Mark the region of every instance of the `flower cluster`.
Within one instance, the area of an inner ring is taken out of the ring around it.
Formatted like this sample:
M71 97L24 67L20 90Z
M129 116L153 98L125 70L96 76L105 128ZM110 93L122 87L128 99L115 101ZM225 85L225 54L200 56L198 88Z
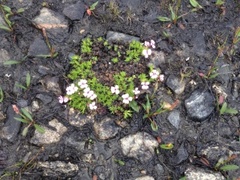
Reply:
M146 41L144 43L145 48L142 52L143 56L146 58L148 58L152 53L152 52L151 48L155 49L156 48L155 43L155 41L154 40L150 40L150 42Z
M165 81L164 80L164 75L159 73L159 71L157 70L152 70L149 74L152 79L156 79L160 81L161 82Z

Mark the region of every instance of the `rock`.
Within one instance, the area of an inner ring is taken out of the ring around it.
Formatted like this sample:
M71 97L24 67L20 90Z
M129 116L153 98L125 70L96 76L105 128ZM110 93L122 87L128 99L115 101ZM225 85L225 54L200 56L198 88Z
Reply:
M153 50L153 52L154 56L150 58L150 62L149 62L148 66L153 65L155 69L156 68L159 68L161 64L165 63L165 56L164 52L160 51L157 51Z
M50 50L43 39L38 37L39 38L35 38L35 39L31 45L30 46L28 52L28 56L35 57L43 55L50 55Z
M179 128L180 120L180 112L178 110L174 110L170 112L167 118L170 123L177 129Z
M7 164L7 159L8 159L7 155L4 151L0 150L0 169L5 168L5 167ZM1 172L0 174L1 176Z
M72 108L71 108L68 110L70 111L65 113L66 117L67 118L69 119L69 123L73 126L78 127L82 127L84 125L89 123L93 123L94 122L94 118L90 116L84 115L80 113Z
M46 75L51 72L51 69L48 67L41 65L39 65L38 69L38 73L40 73L42 75Z
M125 34L117 32L109 31L108 30L106 38L109 42L114 41L122 41L126 43L133 41L133 40L137 41L141 40L137 37L132 36Z
M57 177L67 177L76 175L78 171L79 170L78 165L70 163L71 162L66 163L66 162L59 161L56 161L52 162L38 162L37 167L43 170L43 174L44 176Z
M178 148L176 157L173 158L174 163L177 165L188 159L189 154L188 153L184 145L184 143L182 143L179 148Z
M13 7L17 9L22 8L27 9L31 7L32 5L32 0L19 0L17 1L13 1Z
M147 133L145 132L138 132L138 133L131 135L129 135L121 139L120 142L121 148L124 155L135 158L141 161L141 162L145 162L149 160L153 157L154 153L154 149L158 146L158 144L157 140Z
M0 132L0 137L6 139L11 142L13 142L17 136L20 129L21 122L14 119L14 117L18 117L17 116L14 111L12 107L13 106L9 106L7 110L7 118L6 122Z
M45 105L51 102L52 101L52 97L47 95L42 94L38 94L37 93L36 98L40 99L43 103Z
M39 29L46 29L46 31L50 33L48 36L54 36L50 39L54 39L54 41L61 42L63 41L65 37L68 32L68 21L61 15L54 11L44 7L45 8L42 8L39 15L33 19L33 21Z
M162 176L163 178L164 174L164 169L162 165L161 164L157 164L154 168L156 173L157 173L158 177L161 177Z
M82 1L78 1L78 2L69 6L64 8L63 12L66 16L72 20L80 20L82 19L84 14L86 10L86 6Z
M57 119L54 119L49 122L49 126L53 127L55 130L50 129L47 127L41 126L45 129L45 133L41 134L36 129L34 135L31 139L30 142L33 144L40 146L44 144L50 144L54 143L59 142L59 141L61 137L67 130L67 128L60 123Z
M188 97L185 101L185 106L187 110L188 115L193 119L195 120L202 121L209 117L210 115L213 111L215 107L215 103L213 95L208 91L206 90L202 90L198 89L194 91L193 91L189 98Z
M229 83L233 73L230 68L230 65L228 64L222 64L224 65L219 65L218 70L218 74L220 75L218 75L223 81L222 85L226 88L230 87L229 86Z
M4 49L0 49L0 65L4 65L2 64L10 59L10 55L9 55L8 51L7 51ZM1 20L0 22L1 24Z
M94 126L94 130L96 134L99 139L104 140L111 138L117 135L117 134L120 129L121 128L117 126L113 119L112 119L108 117L105 118L99 122L95 122L93 128Z
M43 77L45 78L41 80L41 82L45 87L47 91L49 91L53 92L58 96L62 93L61 90L61 89L58 82L59 82L59 78L57 77L45 76L47 77Z
M154 178L150 176L141 176L143 177L139 177L134 180L154 180Z
M177 77L173 75L170 75L167 79L166 84L174 93L178 95L182 93L184 91L185 87L185 82L183 79L181 82L180 78Z
M201 32L195 32L196 36L194 36L193 40L192 38L192 42L193 48L191 50L193 53L200 57L205 57L207 53L206 52L206 45L204 37L204 34Z
M185 174L186 180L225 180L224 176L220 175L222 174L218 172L214 172L206 169L203 169L196 167L191 166L190 168L189 166L185 172Z

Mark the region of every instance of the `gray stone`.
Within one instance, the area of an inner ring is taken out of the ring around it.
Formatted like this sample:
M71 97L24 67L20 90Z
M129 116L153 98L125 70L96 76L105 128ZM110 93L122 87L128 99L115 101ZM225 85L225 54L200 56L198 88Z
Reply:
M37 93L36 98L40 99L43 103L45 105L51 102L52 101L52 97L47 95L42 94L38 94Z
M41 82L45 87L47 91L50 91L54 93L58 96L62 93L61 90L61 89L58 82L59 82L59 77L55 77L45 76L47 77L43 77L45 78L41 80Z
M86 124L91 123L95 122L94 121L94 118L91 116L84 115L80 113L72 108L71 108L68 110L70 111L65 113L69 120L69 123L73 126L77 127L81 127Z
M164 169L162 165L161 164L157 164L154 168L156 173L157 173L159 177L164 176Z
M167 79L166 84L174 93L178 95L182 93L184 91L185 87L185 82L183 79L181 82L180 78L177 77L173 75L170 75Z
M206 169L203 169L196 167L191 166L190 168L189 166L185 172L185 174L186 180L225 180L224 176L220 175L222 174L218 172L214 172Z
M38 73L42 74L40 75L44 75L48 74L51 70L50 68L42 65L39 65L38 69Z
M129 135L121 139L120 142L121 148L124 155L135 158L141 161L141 162L145 162L149 160L153 157L154 153L154 149L159 145L156 139L152 137L152 136L145 132L138 132L138 133L131 135Z
M181 120L180 117L180 112L178 110L174 110L170 112L168 117L167 118L170 123L177 129L179 128L180 120Z
M184 145L184 144L183 142L179 148L178 148L176 157L174 157L174 162L175 164L179 164L188 159L189 154L188 153Z
M40 38L36 38L30 46L29 50L28 51L28 56L35 57L43 55L50 55L50 51L44 40Z
M204 37L204 34L201 32L195 32L196 36L194 37L192 41L193 47L191 51L195 54L199 56L199 57L203 57L201 56L205 57L207 53L206 52L206 45Z
M17 9L22 8L27 9L32 6L32 0L15 0L17 1L13 1L13 7L15 7Z
M202 90L198 89L194 91L193 91L189 98L188 97L185 101L185 106L187 110L188 115L193 119L195 120L202 121L209 117L210 115L213 111L215 107L215 103L213 95L208 91L206 90Z
M218 74L220 75L218 75L223 81L222 85L223 84L225 88L229 88L228 87L230 80L231 76L232 78L232 73L234 72L232 72L229 64L222 64L224 65L219 65L218 70Z
M2 64L10 59L10 55L9 55L8 51L7 51L4 49L0 49L0 65L2 65Z
M6 139L11 142L13 142L17 136L20 129L21 122L14 119L14 117L19 117L19 115L16 115L16 114L13 109L12 106L9 106L7 110L7 118L6 122L0 132L0 137Z
M150 176L144 176L140 177L134 179L136 180L154 180L154 178Z
M77 174L78 170L79 170L78 165L70 163L71 162L66 163L66 162L59 161L56 161L52 162L38 162L37 166L43 170L43 175L45 176L56 177L69 176L73 176Z
M148 66L153 65L155 69L156 68L160 67L160 65L164 63L165 63L165 56L164 52L160 51L157 51L153 50L153 52L154 56L151 56L150 61L148 64Z
M98 138L104 140L111 138L117 135L117 134L120 129L121 128L117 126L113 119L109 118L110 117L105 117L104 119L99 122L95 122L93 128L94 126L94 130Z
M67 128L60 123L57 119L54 119L49 122L49 126L53 127L56 130L53 130L47 127L43 126L42 127L44 128L45 132L42 134L35 130L34 136L31 138L30 142L39 146L46 144L50 144L55 143L60 141L62 135L67 131Z
M54 36L51 38L55 40L53 41L61 42L63 41L68 31L68 21L61 15L54 11L44 7L45 8L42 8L39 15L33 19L33 21L38 28L41 29L47 29L45 30L51 34L46 34L49 36Z
M114 41L122 41L128 43L126 42L130 42L134 40L137 41L141 40L137 37L132 36L125 34L117 32L109 31L108 30L107 35L106 37L109 42Z
M66 16L72 20L80 20L82 19L84 14L86 10L86 6L85 5L82 1L79 1L75 4L73 4L69 6L64 8L63 12Z

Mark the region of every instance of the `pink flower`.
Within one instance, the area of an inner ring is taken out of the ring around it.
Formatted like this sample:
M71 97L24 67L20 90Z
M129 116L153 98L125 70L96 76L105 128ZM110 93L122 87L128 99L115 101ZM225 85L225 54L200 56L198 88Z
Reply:
M124 105L125 104L129 104L130 100L131 102L133 98L128 95L130 94L126 94L122 95Z
M78 89L79 88L72 83L71 85L66 88L66 93L67 95L71 95L75 93Z
M138 88L135 88L133 91L134 94L136 95L140 94L140 90L139 92Z
M65 96L59 96L58 99L60 104L65 103L67 103L69 100L69 98Z
M111 91L114 95L114 93L118 95L120 93L119 88L119 86L117 85L111 87Z
M165 77L164 78L164 74L160 74L159 77L160 82L163 82Z
M151 83L147 82L141 82L142 88L143 90L147 90L149 88L149 84Z
M152 48L155 49L156 48L155 43L154 39L153 41L152 39L150 42Z
M150 76L152 79L156 79L159 75L159 71L155 70L153 70L150 72Z
M147 58L152 54L152 50L150 49L145 49L142 51L142 55L146 58Z
M83 89L87 88L88 87L87 82L87 80L83 79L82 79L78 82L78 86Z
M90 110L96 110L97 108L96 103L94 102L90 103L89 106Z

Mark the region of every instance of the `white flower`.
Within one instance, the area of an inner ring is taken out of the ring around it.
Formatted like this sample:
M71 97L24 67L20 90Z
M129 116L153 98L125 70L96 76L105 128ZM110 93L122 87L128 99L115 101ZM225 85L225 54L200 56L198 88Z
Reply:
M133 98L128 95L130 94L126 94L122 95L124 105L125 104L129 104L130 100L131 102Z
M114 93L118 95L120 93L119 88L119 86L117 85L111 87L111 91L114 95Z
M162 74L159 76L159 79L162 83L164 80L164 75Z
M146 58L148 58L151 54L152 53L151 49L145 49L142 51L142 55Z
M97 108L96 103L94 102L90 103L89 106L90 110L96 110Z
M133 91L134 94L136 95L140 94L140 90L139 92L138 88L135 88Z
M89 87L88 87L84 89L83 92L84 97L88 97L89 95L90 90L91 91Z
M149 88L149 84L151 83L147 82L141 82L142 88L144 90L148 89Z
M153 40L151 40L150 43L153 49L155 49L156 45L155 47L155 41Z
M59 103L63 104L61 103L67 103L69 100L69 98L65 96L60 96L58 97Z
M78 82L78 86L83 89L87 88L88 87L87 82L87 80L83 79L82 79Z
M159 71L155 70L153 70L150 72L150 76L152 79L156 79L159 75Z
M147 41L145 41L144 44L145 47L150 47L150 43Z
M97 96L94 92L89 98L89 99L94 100L96 97L97 99Z
M75 93L78 89L79 88L72 83L71 85L66 88L66 93L67 95L71 95Z

